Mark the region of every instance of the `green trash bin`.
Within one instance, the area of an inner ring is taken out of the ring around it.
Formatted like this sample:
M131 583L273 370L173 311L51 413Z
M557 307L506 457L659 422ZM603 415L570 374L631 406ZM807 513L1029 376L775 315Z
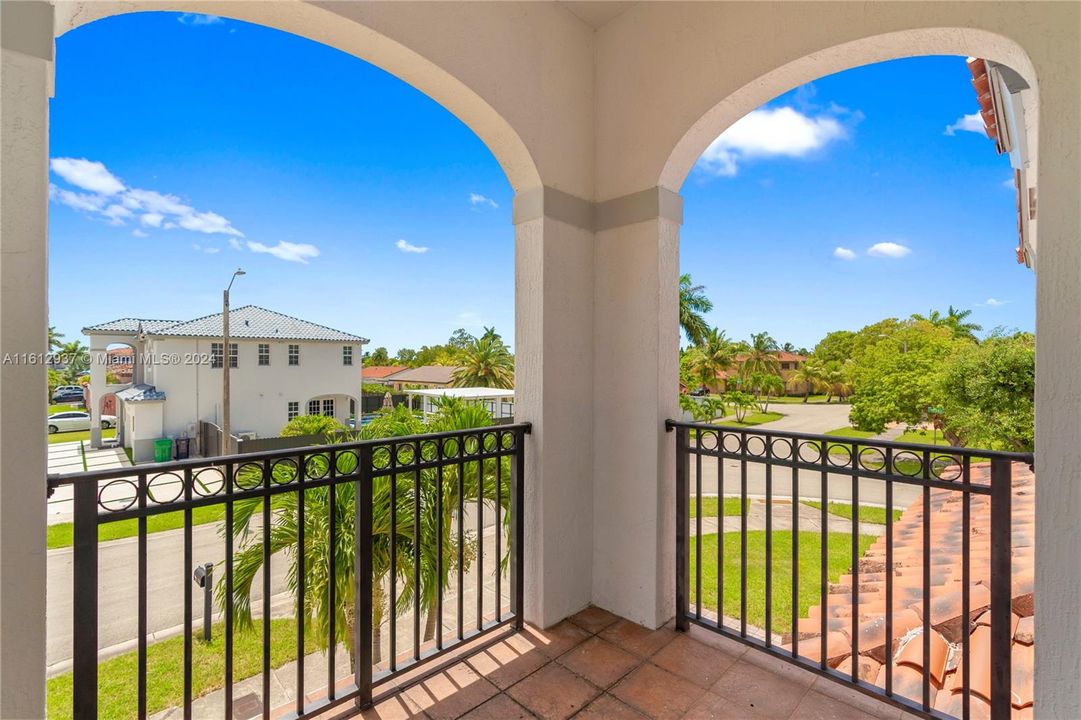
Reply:
M155 462L167 462L171 459L172 453L172 440L168 438L162 438L154 440L154 446L155 454L154 458Z

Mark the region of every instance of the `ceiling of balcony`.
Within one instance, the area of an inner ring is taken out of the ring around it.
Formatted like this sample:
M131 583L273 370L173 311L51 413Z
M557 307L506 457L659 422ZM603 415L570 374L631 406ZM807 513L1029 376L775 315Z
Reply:
M567 9L584 22L596 30L600 28L635 4L634 2L624 1L598 1L572 0L560 2Z

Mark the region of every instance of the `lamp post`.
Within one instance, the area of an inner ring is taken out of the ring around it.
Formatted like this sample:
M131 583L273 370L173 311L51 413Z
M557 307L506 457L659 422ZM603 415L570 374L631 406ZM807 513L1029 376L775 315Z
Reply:
M231 357L230 348L229 315L230 311L229 294L232 285L236 278L246 274L242 269L238 268L233 274L230 281L223 294L223 344L222 353L223 375L223 407L222 430L222 454L229 454L231 450L230 402L230 365Z

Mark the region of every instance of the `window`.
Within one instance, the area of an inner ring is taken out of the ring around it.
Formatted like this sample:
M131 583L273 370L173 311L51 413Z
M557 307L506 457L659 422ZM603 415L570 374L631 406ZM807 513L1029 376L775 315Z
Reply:
M353 347L348 345L343 346L342 358L344 366L352 366L353 362Z
M299 416L299 401L289 401L287 404L287 420L291 420Z
M270 348L269 344L263 343L258 344L258 366L270 366Z
M223 368L223 344L221 343L215 342L211 344L211 368Z
M356 410L356 403L355 399L350 398L349 403L349 412L350 416L355 416Z
M230 355L229 362L229 366L232 370L238 367L238 345L235 343L230 343L229 354Z
M322 402L322 413L324 416L331 417L335 416L334 407L334 399L324 399Z
M288 347L288 365L293 366L298 366L300 362L300 346L296 344L290 344Z
M309 415L316 415L320 414L320 400L311 400L308 402L307 413Z

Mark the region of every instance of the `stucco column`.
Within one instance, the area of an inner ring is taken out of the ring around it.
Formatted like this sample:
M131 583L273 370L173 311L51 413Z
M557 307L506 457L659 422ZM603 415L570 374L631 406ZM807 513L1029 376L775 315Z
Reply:
M48 100L52 69L53 37L52 6L38 2L2 3L2 65L0 115L0 206L0 347L13 361L0 365L0 603L0 718L43 718L45 705L46 438L45 433L47 378L42 356L36 363L20 363L13 359L47 352L47 311Z
M525 608L527 621L546 627L590 603L592 587L593 497L592 491L593 261L592 204L550 188L536 188L522 192L515 198L514 217L516 228L516 356L515 420L532 422L532 434L527 438L525 489Z
M1035 458L1036 485L1035 624L1034 710L1039 718L1081 718L1081 623L1077 622L1078 599L1081 595L1081 474L1081 371L1077 365L1081 352L1081 192L1078 187L1081 165L1078 144L1081 133L1081 99L1076 88L1080 62L1076 53L1064 58L1056 45L1047 47L1046 61L1038 62L1040 115L1039 133L1037 285L1037 354Z
M674 616L674 438L664 432L665 419L678 417L678 242L683 206L678 195L662 188L654 188L596 205L595 240L593 437L594 441L594 497L593 600L598 605L647 626L656 627Z
M107 352L105 347L91 347L90 352L91 365L90 370L90 403L91 407L87 408L91 416L90 425L90 439L91 447L96 448L102 447L101 425L101 400L105 392L107 381Z

